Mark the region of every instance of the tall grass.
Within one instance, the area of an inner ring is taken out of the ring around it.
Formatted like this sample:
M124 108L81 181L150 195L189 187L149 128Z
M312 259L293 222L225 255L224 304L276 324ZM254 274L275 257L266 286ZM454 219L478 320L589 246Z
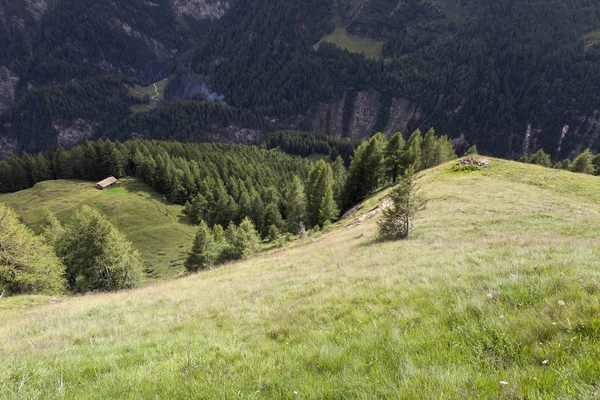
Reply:
M375 218L348 229L344 220L332 232L296 243L292 247L202 273L125 292L56 299L19 297L0 300L0 398L145 398L293 398L525 398L592 399L600 396L600 191L597 178L493 159L490 169L454 174L448 164L421 174L420 183L431 200L409 241L375 242ZM379 202L381 195L369 200L363 209L368 211Z

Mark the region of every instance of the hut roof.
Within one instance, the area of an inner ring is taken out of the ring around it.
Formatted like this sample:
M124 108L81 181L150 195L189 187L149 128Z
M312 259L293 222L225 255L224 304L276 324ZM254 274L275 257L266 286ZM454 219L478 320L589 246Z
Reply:
M111 176L101 181L96 184L98 187L105 188L116 183L117 183L117 179L115 177Z

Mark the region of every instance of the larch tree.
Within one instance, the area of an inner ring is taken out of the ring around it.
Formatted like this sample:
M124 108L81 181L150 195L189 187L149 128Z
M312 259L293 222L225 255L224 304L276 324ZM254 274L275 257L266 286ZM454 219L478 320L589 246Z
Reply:
M0 202L0 294L35 294L39 293L52 294L63 292L65 288L65 282L64 277L65 267L55 254L51 246L47 244L40 238L34 235L32 231L20 222L16 213Z
M85 206L75 213L70 224L66 226L64 232L57 242L55 250L66 266L66 274L69 287L74 292L85 292L94 290L103 291L111 291L134 287L139 283L142 273L140 254L133 247L126 237L98 212L89 207Z

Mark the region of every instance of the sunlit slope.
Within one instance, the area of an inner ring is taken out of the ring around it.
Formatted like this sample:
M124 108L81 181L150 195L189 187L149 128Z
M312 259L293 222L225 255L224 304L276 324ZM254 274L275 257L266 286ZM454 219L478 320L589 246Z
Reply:
M44 214L43 209L47 208L53 212L64 222L78 209L85 205L91 206L106 215L115 226L124 233L127 237L142 254L145 267L155 271L148 275L154 277L177 274L183 270L183 256L191 245L195 231L181 216L182 207L170 205L165 208L164 198L146 185L134 179L123 179L117 186L103 191L95 189L93 182L64 180L40 182L30 189L10 194L0 194L0 201L15 209L25 222L35 230L38 230L40 221ZM165 215L168 209L169 216Z
M125 292L62 299L52 305L47 298L12 298L0 300L0 398L164 398L461 398L597 398L600 384L600 191L598 178L493 159L490 169L456 173L451 163L423 173L419 180L430 202L409 241L376 243L376 217L345 229L356 218L337 224L333 232L304 240L291 248L188 277ZM372 198L360 211L370 211L378 202ZM31 300L39 305L22 306Z

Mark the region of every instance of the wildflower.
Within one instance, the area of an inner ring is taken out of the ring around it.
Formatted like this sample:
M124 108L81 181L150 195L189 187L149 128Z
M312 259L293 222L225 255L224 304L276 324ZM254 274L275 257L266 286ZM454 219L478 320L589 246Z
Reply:
M491 299L493 298L493 294L492 293L488 293L487 296L490 300Z
M547 359L545 360L544 361L543 359L542 364L546 365L544 364L548 364L549 360Z
M502 315L498 318L503 319L504 317L504 315Z
M564 306L565 304L565 302L561 300L559 300L558 303L560 306Z
M557 322L552 322L553 325L557 325Z
M500 384L505 385L507 385L509 383L505 381L500 381Z
M299 393L296 391L294 391L294 394L297 395Z

